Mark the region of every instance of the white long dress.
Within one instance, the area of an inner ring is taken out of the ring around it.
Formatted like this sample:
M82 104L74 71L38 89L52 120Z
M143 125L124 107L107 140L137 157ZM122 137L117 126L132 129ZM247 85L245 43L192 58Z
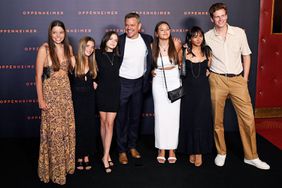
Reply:
M165 85L164 79L163 70L157 68L155 71L156 75L153 78L152 88L153 88L154 111L155 115L155 147L159 149L163 149L167 150L172 149L176 149L178 144L178 139L180 116L180 104L181 100L178 100L173 103L168 99L167 92ZM175 66L172 70L165 70L166 81L167 83L168 91L178 88L180 85L180 80L178 66L172 64L169 60L168 56L164 56L163 59L164 67ZM158 68L162 67L160 56L157 62Z

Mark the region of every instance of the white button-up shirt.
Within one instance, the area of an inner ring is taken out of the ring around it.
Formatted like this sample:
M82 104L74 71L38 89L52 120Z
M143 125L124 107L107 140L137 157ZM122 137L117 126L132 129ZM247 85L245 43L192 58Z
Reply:
M243 55L250 55L251 51L249 47L246 35L244 30L238 27L228 25L227 33L225 39L217 33L215 29L212 29L205 33L205 38L207 45L211 46L213 56L212 57L212 61L210 69L214 72L223 74L227 73L234 74L239 74L243 71L243 67L241 59Z

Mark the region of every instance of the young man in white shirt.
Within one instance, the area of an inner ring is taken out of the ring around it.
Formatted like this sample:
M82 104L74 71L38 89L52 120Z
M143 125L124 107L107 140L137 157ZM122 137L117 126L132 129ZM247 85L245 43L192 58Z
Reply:
M248 78L250 69L251 57L250 58L251 51L248 45L246 34L243 29L228 25L227 21L228 17L227 12L227 6L223 3L214 3L209 10L211 20L214 25L214 28L205 33L206 44L211 47L213 56L210 71L211 72L209 77L214 120L214 124L215 142L217 151L217 155L215 159L215 164L218 166L223 166L225 162L227 152L225 143L223 122L225 101L229 96L237 114L239 129L244 151L244 162L260 169L269 170L270 166L258 158L256 142L256 136L254 116L250 97L248 89Z

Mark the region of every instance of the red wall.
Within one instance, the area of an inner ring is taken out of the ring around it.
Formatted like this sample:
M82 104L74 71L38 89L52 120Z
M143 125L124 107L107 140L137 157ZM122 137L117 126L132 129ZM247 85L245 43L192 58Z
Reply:
M282 107L282 34L272 34L272 22L273 6L274 0L261 0L259 31L258 61L257 77L256 98L256 108L263 108Z

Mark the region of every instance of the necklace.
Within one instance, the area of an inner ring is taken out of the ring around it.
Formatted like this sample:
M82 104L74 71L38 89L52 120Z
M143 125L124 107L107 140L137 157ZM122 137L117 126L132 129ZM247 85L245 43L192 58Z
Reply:
M108 52L104 52L104 53L111 64L113 67L115 55L114 53L111 60L109 56L107 53Z
M167 51L168 47L169 46L163 46L159 45L159 48L165 52Z
M196 79L199 78L200 74L201 67L201 63L194 63L190 62L192 76ZM195 75L192 64L198 64L198 71L197 75Z

